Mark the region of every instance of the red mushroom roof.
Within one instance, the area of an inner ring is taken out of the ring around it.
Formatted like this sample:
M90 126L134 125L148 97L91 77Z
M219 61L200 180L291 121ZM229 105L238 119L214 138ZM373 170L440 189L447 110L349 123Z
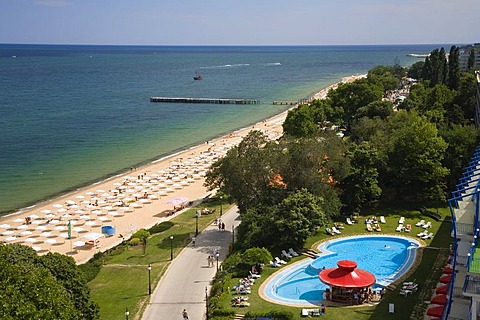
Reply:
M427 310L427 314L428 316L437 317L441 317L442 313L443 315L444 306L442 305L440 306L432 307Z
M375 283L376 280L374 275L367 271L359 269L356 269L357 263L353 261L347 260L342 260L337 262L338 268L331 268L323 270L319 273L319 277L322 282L328 285L336 287L351 288L359 288L368 287Z
M447 297L446 294L441 294L434 296L431 300L431 302L432 304L445 305L447 301Z

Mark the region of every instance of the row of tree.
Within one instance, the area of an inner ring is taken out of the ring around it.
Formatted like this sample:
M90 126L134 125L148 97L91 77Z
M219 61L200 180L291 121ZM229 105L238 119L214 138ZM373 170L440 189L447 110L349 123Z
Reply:
M242 219L238 234L240 248L265 247L275 251L290 246L300 248L306 239L321 225L341 213L347 215L357 212L373 201L397 199L408 202L421 203L444 200L448 189L452 188L477 143L477 131L472 124L475 102L475 77L470 73L461 73L458 67L458 48L451 47L450 60L446 61L444 48L434 50L425 62L416 63L408 69L398 66L378 66L369 71L366 78L339 85L337 89L329 92L326 99L302 105L290 111L283 125L285 135L278 141L270 141L259 131L252 132L236 147L230 150L224 158L216 162L207 176L206 185L212 189L218 188L238 204ZM389 93L410 87L405 81L407 75L419 77L419 82L411 86L410 95L397 106L383 98ZM331 126L343 128L344 139L338 138Z

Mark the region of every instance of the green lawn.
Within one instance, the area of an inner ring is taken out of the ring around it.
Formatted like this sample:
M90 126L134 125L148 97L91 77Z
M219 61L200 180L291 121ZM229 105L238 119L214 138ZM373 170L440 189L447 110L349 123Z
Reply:
M151 275L152 288L157 284L170 262L170 235L174 235L173 246L175 256L187 244L190 237L195 231L195 213L198 208L193 208L171 220L175 225L170 229L149 239L144 256L142 246L117 251L116 255L109 255L104 258L102 269L96 278L89 283L93 298L100 306L101 319L124 319L125 308L129 309L132 318L144 309L148 300L148 263L152 265ZM342 307L328 306L326 315L322 319L408 319L414 310L421 315L425 306L422 302L429 299L443 268L447 250L438 248L447 248L451 242L450 231L450 223L446 221L437 222L430 218L421 216L418 211L385 208L368 211L368 217L385 215L387 223L382 225L382 234L400 234L416 238L416 234L424 229L414 226L421 218L432 222L431 232L435 233L434 239L425 241L430 247L423 249L423 258L417 269L406 277L410 280L416 279L421 289L413 295L406 298L398 294L399 289L388 291L383 300L377 306L355 307ZM233 279L225 287L221 296L212 298L218 301L219 307L228 310L233 310L238 313L245 313L249 310L254 311L263 311L288 310L295 314L295 319L300 319L300 308L284 306L270 303L260 298L255 289L249 296L250 307L238 309L230 306L232 295L228 290L238 283L238 279ZM362 234L368 233L365 228L364 220L366 216L359 216L357 225L349 226L343 221L345 228L340 236ZM306 242L305 249L313 248L316 243L332 237L326 234L323 228ZM404 216L407 224L412 224L412 231L408 233L395 231L400 216ZM198 218L199 231L203 229L219 216L208 215ZM253 288L257 289L264 280L279 269L267 267ZM388 303L395 303L395 314L388 314ZM439 211L444 217L449 215L448 209L443 208ZM304 258L300 256L291 260L290 263ZM218 214L220 204L208 206L215 207Z

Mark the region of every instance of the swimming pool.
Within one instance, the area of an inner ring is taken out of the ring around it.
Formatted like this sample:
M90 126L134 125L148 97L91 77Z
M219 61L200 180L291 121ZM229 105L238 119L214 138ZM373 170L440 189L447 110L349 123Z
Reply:
M412 264L415 258L415 251L420 245L416 240L398 236L370 235L366 236L345 237L327 241L318 246L318 250L321 252L315 260L308 259L297 263L278 272L266 284L262 285L263 296L269 301L274 302L300 306L318 305L323 300L322 295L328 286L319 281L318 274L323 267L328 268L336 267L339 260L353 260L358 264L358 268L366 270L374 274L376 278L375 287L383 287L393 282L406 272Z

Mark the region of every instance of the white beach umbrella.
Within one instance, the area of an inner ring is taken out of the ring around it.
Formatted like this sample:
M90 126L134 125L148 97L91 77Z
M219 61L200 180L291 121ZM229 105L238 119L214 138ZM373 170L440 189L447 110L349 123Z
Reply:
M7 237L3 240L6 242L12 242L18 239L17 238L16 236L10 236L8 237Z
M81 216L80 214L79 219L86 220L90 220L91 218L91 216L86 214L82 215Z
M47 239L43 242L45 243L49 243L48 244L52 245L57 243L57 240L55 239Z
M25 230L29 228L27 225L20 225L16 227L16 229L21 230Z
M38 251L37 252L42 250L43 249L39 246L32 246L32 248L34 251Z
M2 235L11 235L15 233L15 232L11 230L7 230L7 231L2 232Z
M140 199L139 201L144 204L150 204L151 202L151 200L149 199Z
M5 229L9 229L11 227L10 224L2 224L1 223L0 228Z
M102 210L98 209L94 210L90 213L98 215L104 214Z
M64 208L60 208L62 209L57 210L57 213L64 213L68 211L68 209Z
M48 237L52 235L52 233L48 231L47 231L40 233L40 236L43 237Z
M61 225L57 226L56 225L53 229L53 230L58 231L62 231L66 229L66 227Z
M86 197L82 195L77 195L76 198L79 199L83 199Z
M89 191L85 193L86 195L91 196L95 195L95 192Z
M87 226L91 227L99 225L99 223L97 221L93 220L89 221L88 221L84 224Z
M77 203L73 200L69 199L64 202L68 205L74 205Z
M34 214L28 216L32 219L37 219L40 217L38 215Z
M42 231L47 229L47 227L43 225L40 225L36 227L35 230L37 230Z
M33 243L31 244L38 242L38 239L34 238L27 238L23 240L25 241L23 242L29 243Z
M50 221L49 220L48 224L52 225L60 223L60 220L58 219L54 219Z
M18 223L24 222L25 220L21 218L17 218L13 220L13 222Z
M76 248L85 246L86 243L83 241L75 241L73 244L74 248L75 246Z
M61 204L54 204L53 207L59 209L57 208L61 208L64 206ZM42 213L44 213L43 210Z
M38 225L46 223L46 221L42 219L38 220L35 220L31 223L34 224Z
M32 234L32 231L26 230L24 231L23 231L19 234L22 236L27 236Z
M75 227L71 230L78 233L84 231L84 228L80 227Z
M81 209L78 209L73 212L76 214L81 214L85 213L85 210Z

